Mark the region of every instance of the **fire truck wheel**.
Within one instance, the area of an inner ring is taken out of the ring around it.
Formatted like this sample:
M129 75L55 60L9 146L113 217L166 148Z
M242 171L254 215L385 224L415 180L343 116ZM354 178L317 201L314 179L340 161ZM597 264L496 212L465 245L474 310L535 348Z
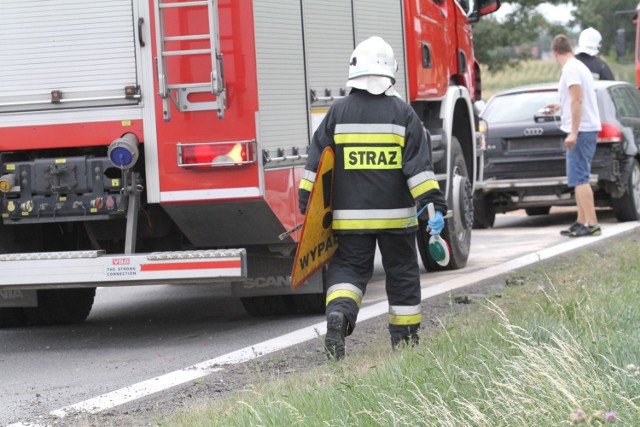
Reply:
M465 267L469 255L471 240L471 232L473 224L473 193L472 184L469 179L464 155L458 139L454 136L451 140L451 161L449 182L450 188L447 204L449 208L453 213L452 217L446 219L446 225L441 234L442 238L446 241L450 249L450 260L448 266L441 266L429 255L428 244L430 236L426 231L428 221L420 221L417 237L418 247L422 262L427 271L457 270Z
M315 294L309 294L295 295L294 299L296 306L298 314L324 314L326 306L326 293L319 293Z
M0 308L0 328L9 327L24 326L28 324L27 319L22 308L12 308Z
M79 323L85 321L88 316L93 304L96 288L81 288L79 289L56 289L38 290L38 306L33 308L24 308L25 314L29 322L34 325L53 325Z
M247 297L241 298L242 305L249 314L254 317L275 316L294 314L296 310L294 300L292 295L276 295L272 296L263 296Z
M327 279L327 265L325 265L322 270L322 274L323 292L319 293L304 294L294 295L294 299L297 311L300 314L324 314L326 307L326 293L328 288Z

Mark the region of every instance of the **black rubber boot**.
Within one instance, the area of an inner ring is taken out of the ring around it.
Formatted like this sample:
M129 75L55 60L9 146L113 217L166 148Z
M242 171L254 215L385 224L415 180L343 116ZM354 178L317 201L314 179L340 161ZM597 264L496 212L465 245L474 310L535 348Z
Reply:
M395 351L400 347L409 346L414 347L420 344L420 339L417 334L412 334L408 335L391 335L391 346Z
M391 339L391 344L393 349L395 350L399 347L409 346L414 347L419 344L419 338L420 324L406 325L401 325L389 324L389 331Z
M345 355L345 337L348 323L343 313L338 311L330 313L327 317L327 331L325 339L325 347L328 353L329 359L341 360Z

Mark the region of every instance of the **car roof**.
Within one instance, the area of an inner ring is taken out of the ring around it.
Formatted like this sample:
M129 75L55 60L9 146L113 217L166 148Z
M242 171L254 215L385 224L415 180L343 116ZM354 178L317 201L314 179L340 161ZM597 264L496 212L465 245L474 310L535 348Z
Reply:
M501 91L493 96L500 96L526 92L549 91L558 89L558 82L549 82L547 83L540 83L520 86ZM594 80L594 86L596 90L602 90L614 86L620 85L633 86L629 83L624 81L606 80Z

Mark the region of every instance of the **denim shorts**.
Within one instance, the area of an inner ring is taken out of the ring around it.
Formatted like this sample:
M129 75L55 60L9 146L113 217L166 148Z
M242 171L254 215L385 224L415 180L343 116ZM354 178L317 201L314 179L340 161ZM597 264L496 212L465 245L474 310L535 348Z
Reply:
M588 132L578 132L577 142L571 150L567 150L566 159L566 170L569 187L574 187L578 185L589 183L589 177L591 169L591 165L596 149L597 130Z

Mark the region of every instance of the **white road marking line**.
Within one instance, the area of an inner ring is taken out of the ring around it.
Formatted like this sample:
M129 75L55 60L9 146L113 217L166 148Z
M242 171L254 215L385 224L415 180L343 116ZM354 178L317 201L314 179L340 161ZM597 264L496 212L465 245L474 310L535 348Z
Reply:
M592 236L575 238L567 237L565 242L518 257L500 264L476 271L471 275L454 278L445 282L431 286L423 287L422 292L422 300L462 287L463 287L522 268L540 261L552 258L556 256L597 242L602 240L619 234L626 233L640 227L640 222L635 221L615 224L607 224L600 236ZM421 282L424 286L425 281Z
M131 385L118 390L53 411L48 414L62 418L73 413L84 412L94 414L152 394L208 375L214 372L222 370L222 368L205 369L198 369L194 367L190 367Z
M324 321L292 332L203 362L90 399L51 412L48 414L62 418L70 414L80 412L97 413L123 404L205 376L224 369L220 366L242 363L313 339L326 333L326 325ZM428 285L432 280L426 279L421 282L423 286L421 298L426 299L506 273L558 255L640 227L640 222L628 222L616 224L607 224L601 236L592 236L580 238L568 238L567 242L558 244L470 274L455 278L433 285ZM388 313L388 301L383 301L362 308L357 316L359 322ZM36 424L21 422L6 427L43 427Z

